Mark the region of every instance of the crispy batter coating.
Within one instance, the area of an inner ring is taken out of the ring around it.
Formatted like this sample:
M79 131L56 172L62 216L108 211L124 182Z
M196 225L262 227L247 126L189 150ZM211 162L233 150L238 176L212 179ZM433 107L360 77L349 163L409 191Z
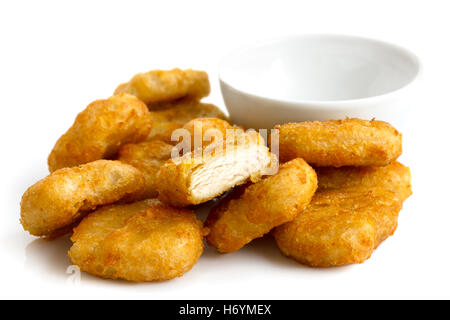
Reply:
M197 141L197 144L202 143L202 146L206 146L216 141L216 136L218 139L220 135L222 140L217 140L218 143L226 141L227 130L230 130L239 127L234 127L228 122L224 120L217 118L197 118L190 121L183 126L189 133L191 137L191 148L194 149Z
M29 231L32 235L50 238L61 235L66 232L70 231L69 227L75 223L98 206L113 203L119 200L130 201L141 196L145 186L143 177L139 170L131 166L118 161L104 160L100 160L75 167L61 169L54 172L27 189L22 198L21 205L21 222L25 230Z
M140 159L144 160L147 159L152 159L164 161L170 158L171 152L174 146L159 140L153 140L151 141L146 141L134 144L129 144L122 146L119 150L119 159L126 161L130 161Z
M185 97L190 97L198 100L209 95L210 91L210 85L207 73L203 71L198 71L189 69L183 70L176 68L171 70L154 70L144 73L138 73L127 83L123 83L116 88L114 94L126 93L134 95L144 102L149 105L156 103L173 101Z
M293 220L275 229L273 235L282 253L304 264L314 267L326 267L357 263L361 263L370 258L373 251L382 240L390 235L395 231L397 224L397 215L401 208L401 204L392 192L379 188L362 192L350 189L333 190L317 193L311 202L310 206Z
M122 94L103 100L98 100L88 105L86 109L79 114L71 128L57 141L48 159L48 164L50 172L66 167L71 167L82 164L101 159L108 159L114 156L117 152L120 146L127 143L133 143L145 140L149 133L151 128L151 122L148 109L144 103L131 95Z
M319 183L318 192L334 189L357 187L361 188L382 187L387 190L394 192L403 201L407 199L412 193L411 188L411 176L409 168L398 162L399 161L395 161L389 165L382 167L376 167L372 166L364 167L345 167L337 168L327 167L317 168L316 171L318 175Z
M142 195L142 199L153 198L157 197L158 193L156 189L156 176L162 164L171 157L171 152L174 146L158 140L151 141L147 141L136 144L128 144L120 147L118 160L129 164L140 170L144 176L146 185L144 194Z
M265 178L257 183L238 188L237 194L227 196L212 210L205 223L210 229L210 233L207 238L208 243L223 253L236 251L254 239L262 236L275 227L292 220L307 207L317 188L317 177L315 172L303 159L297 158L281 165L277 174Z
M308 208L299 214L294 220L276 228L273 233L275 239L282 253L304 264L315 267L325 267L336 266L354 263L361 263L370 257L373 251L383 241L394 233L396 229L398 216L404 200L411 194L410 185L410 174L408 169L400 164L395 163L386 168L358 169L345 168L318 170L319 184L319 190L313 198ZM381 181L384 174L387 181Z
M212 104L201 103L195 100L189 99L184 99L170 104L170 108L160 110L150 111L150 118L153 124L149 135L148 135L147 140L152 140L154 139L161 140L167 143L175 143L178 141L171 141L171 136L173 131L179 128L191 120L198 118L217 118L227 120L227 118L223 112L216 106Z
M301 157L310 164L318 167L327 166L337 167L346 166L384 166L397 159L402 154L402 138L400 133L388 123L374 120L370 121L354 119L292 123L274 126L279 130L279 147L280 161L284 162L294 158Z
M158 199L165 203L178 207L200 204L218 196L235 186L243 184L249 179L257 181L265 174L272 163L272 155L257 132L243 133L236 135L236 139L222 145L210 145L198 150L191 151L181 157L166 161L158 173L157 181Z
M202 222L196 219L193 211L184 209L177 209L161 204L156 198L126 205L115 205L104 207L86 217L75 229L71 239L74 243L69 252L69 256L73 264L79 266L81 270L103 278L122 279L138 282L167 280L181 276L192 268L203 252L203 237L207 230L202 227Z

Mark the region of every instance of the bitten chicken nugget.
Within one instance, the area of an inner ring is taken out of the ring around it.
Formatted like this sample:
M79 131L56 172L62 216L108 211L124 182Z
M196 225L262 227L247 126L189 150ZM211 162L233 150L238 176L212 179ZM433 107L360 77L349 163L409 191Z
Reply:
M103 278L122 279L138 282L166 280L181 276L192 268L203 252L203 237L207 230L202 227L202 222L196 219L193 211L184 209L175 209L162 204L156 198L127 205L114 205L102 208L86 217L75 229L71 239L74 243L69 252L69 256L73 264L79 266L81 270Z
M233 187L244 183L249 179L257 182L266 172L272 164L272 156L261 137L255 132L237 134L235 139L220 146L211 145L199 150L188 153L181 157L168 160L160 169L157 180L158 199L168 204L179 207L200 204L220 195Z
M119 151L119 160L132 165L140 170L144 175L146 179L146 191L142 198L151 198L156 197L158 193L156 189L156 176L162 164L171 157L171 153L174 146L166 143L160 140L152 140L135 144L129 144L122 147ZM201 145L206 146L215 141L215 134L217 133L223 136L222 141L226 140L226 130L234 127L224 120L216 118L199 118L190 121L182 127L191 135L191 151L195 145L194 140L195 134L198 133L199 137L204 139ZM208 141L209 137L212 141ZM194 127L196 128L194 133Z
M402 154L402 138L400 133L388 123L374 120L370 121L355 119L292 123L274 126L279 130L279 149L280 161L284 162L295 158L300 157L310 164L318 167L327 166L337 167L346 166L384 166L397 159Z
M155 103L173 101L185 97L189 97L198 100L209 95L210 91L210 85L207 73L203 71L198 71L189 69L183 70L177 68L170 70L155 70L144 73L138 73L127 83L119 85L113 94L126 93L134 95L144 102L149 105Z
M144 176L146 185L144 194L142 195L142 199L153 198L157 197L158 193L156 190L156 176L162 164L171 157L171 152L174 146L158 140L151 141L147 141L136 144L128 144L120 147L118 160L129 164L140 170Z
M48 159L48 164L50 172L66 167L71 167L82 164L101 159L109 159L115 155L121 145L128 143L134 143L142 141L146 139L151 129L151 122L148 109L144 103L132 95L122 94L117 96L113 96L105 100L98 100L88 105L86 109L79 114L71 128L57 141Z
M254 239L262 236L275 227L292 220L307 207L317 188L317 179L315 171L302 159L298 158L281 165L277 174L266 177L257 183L239 188L236 195L231 194L226 197L212 210L205 223L210 229L210 233L207 238L208 243L223 253L236 251Z
M372 166L364 167L345 167L337 168L327 167L317 168L316 171L318 175L319 183L318 192L327 190L356 187L361 189L375 187L382 187L397 194L401 201L406 200L411 194L411 176L409 168L398 162L399 161L395 161L389 165L382 167L376 167Z
M411 194L409 169L396 163L387 168L361 170L344 168L343 171L354 177L359 183L345 179L343 174L338 174L329 168L326 173L322 172L318 174L319 180L319 190L313 198L308 208L299 214L294 220L276 228L273 233L276 242L283 254L309 266L318 267L326 267L357 263L361 263L370 257L373 251L383 241L395 232L397 225L398 214L401 210L403 201ZM381 182L382 174L386 175L386 182Z
M183 125L193 119L200 118L217 118L226 120L227 118L223 112L216 106L212 104L201 103L191 99L182 99L184 100L172 103L170 108L163 110L150 111L150 118L152 122L152 128L146 140L155 140L153 139L161 140L167 143L175 143L178 141L171 141L172 132L177 129L183 127Z
M144 178L140 171L131 166L118 161L104 160L100 160L75 167L61 169L54 172L27 189L22 198L21 205L21 222L25 230L29 231L32 235L52 238L70 231L70 227L88 213L95 210L97 206L113 203L121 199L130 201L140 197L145 187Z

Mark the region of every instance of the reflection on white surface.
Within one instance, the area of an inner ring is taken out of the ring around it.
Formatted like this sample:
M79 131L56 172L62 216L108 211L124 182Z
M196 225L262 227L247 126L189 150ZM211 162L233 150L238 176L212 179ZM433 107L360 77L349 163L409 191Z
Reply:
M26 259L25 260L25 268L41 275L44 274L63 279L67 278L68 274L66 273L67 269L71 264L69 259L67 253L71 246L70 236L67 235L52 241L49 241L41 239L36 239L28 244L25 250Z
M70 240L70 234L50 241L41 239L37 239L29 243L25 250L25 261L24 266L27 271L38 276L45 282L49 277L57 281L62 285L66 285L71 287L84 285L90 283L101 285L113 284L114 285L126 284L131 285L135 283L119 280L114 280L102 279L83 272L79 273L78 267L72 265L67 255L72 243Z
M74 287L90 285L99 286L121 286L144 287L153 286L169 288L180 283L190 284L194 281L200 283L211 281L225 272L230 272L236 275L230 283L239 283L261 275L257 273L240 272L254 265L260 269L270 269L274 267L281 272L297 272L304 275L311 274L341 273L350 270L350 267L346 267L323 269L313 269L302 265L282 255L276 245L270 234L255 240L238 251L230 254L221 254L213 247L205 245L205 251L196 265L182 277L167 281L141 284L120 280L114 280L102 279L83 272L79 273L76 267L71 264L67 254L71 246L70 234L51 241L39 239L34 240L26 246L24 267L30 274L35 275L44 281L51 279L63 285ZM202 215L201 219L205 218L209 209L215 203L209 202L197 209L198 215Z

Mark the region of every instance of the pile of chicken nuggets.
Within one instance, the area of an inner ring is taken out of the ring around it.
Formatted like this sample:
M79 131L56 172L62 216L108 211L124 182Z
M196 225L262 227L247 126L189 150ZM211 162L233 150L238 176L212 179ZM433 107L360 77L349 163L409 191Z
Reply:
M122 279L138 282L166 280L181 276L192 268L204 251L204 239L222 254L236 251L255 239L270 233L283 254L303 264L314 267L328 267L364 262L380 244L395 232L399 213L405 200L411 195L410 170L396 160L402 154L402 136L394 127L382 121L353 119L292 123L277 125L279 154L272 153L260 133L234 125L215 105L200 102L211 92L208 75L203 71L172 69L152 71L135 75L129 82L121 84L110 98L92 102L76 118L72 126L56 143L48 158L49 175L26 190L21 201L21 224L30 234L50 240L71 232L73 245L68 252L71 262L83 271L105 278ZM194 213L197 206L214 199L216 203L203 224ZM179 128L191 134L181 153L175 133ZM199 126L201 147L196 146L196 131Z

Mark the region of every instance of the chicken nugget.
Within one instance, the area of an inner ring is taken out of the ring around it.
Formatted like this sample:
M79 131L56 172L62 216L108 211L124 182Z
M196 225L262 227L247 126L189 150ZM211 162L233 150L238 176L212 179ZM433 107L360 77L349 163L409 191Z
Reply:
M156 189L156 176L162 164L171 157L171 152L174 146L158 140L154 140L152 141L147 141L136 144L128 144L121 147L118 154L119 154L118 160L131 165L140 170L144 176L146 185L144 194L142 195L142 199L153 198L157 197L158 193Z
M409 168L395 160L394 162L386 166L382 167L366 166L368 167L342 167L340 168L326 167L317 168L316 170L318 177L319 183L318 192L333 189L356 187L361 188L382 187L396 193L400 200L404 201L412 194L411 187L411 176Z
M304 264L315 267L325 267L336 266L354 263L361 263L370 257L373 251L383 241L394 233L397 227L398 215L402 207L403 201L411 194L410 187L410 174L408 169L397 162L385 168L361 170L346 168L318 170L319 190L313 198L308 208L299 214L294 220L276 228L273 233L275 240L282 253ZM380 182L385 173L386 181ZM339 174L336 170L343 170ZM351 181L352 176L356 181ZM349 175L347 180L345 174Z
M181 276L192 268L203 252L203 237L207 230L202 227L202 222L196 219L193 211L184 209L177 209L161 204L156 198L126 205L114 205L102 208L86 217L75 229L71 239L74 243L69 252L70 259L73 264L79 266L81 270L103 278L122 279L138 282L167 280Z
M272 165L273 157L257 132L241 133L232 140L221 145L209 145L202 149L189 152L181 157L168 160L160 168L157 179L158 199L165 203L179 207L199 204L217 197L233 187L244 183L249 179L256 181L260 179Z
M88 105L86 109L79 114L71 128L58 140L48 158L48 164L50 172L66 167L71 167L82 164L101 159L110 159L116 154L120 146L127 143L133 143L145 140L149 133L151 128L151 122L148 109L144 103L132 95L122 94L121 95L113 96L105 100L97 100Z
M32 235L50 238L61 235L70 231L70 227L91 211L95 210L97 206L114 203L119 200L130 201L140 197L145 187L144 178L140 171L131 166L118 161L104 160L99 160L75 167L59 169L26 190L21 201L21 222L25 230L29 231Z
M149 105L156 103L173 101L185 97L189 97L198 100L209 95L210 91L210 85L207 72L188 69L184 70L176 68L171 70L155 70L144 73L138 73L127 83L123 83L116 88L114 94L126 93L134 95L144 102Z
M310 164L318 167L327 166L337 167L346 166L382 166L387 165L398 158L402 152L402 138L400 133L388 123L374 120L369 121L357 119L338 120L292 123L274 126L279 130L279 151L280 161L284 162L294 158L301 157Z
M170 108L163 110L150 111L150 118L153 124L150 133L147 138L147 140L161 140L167 143L177 143L171 140L172 132L177 129L183 127L183 125L192 120L198 118L217 118L227 120L227 118L223 112L216 106L212 104L201 103L195 100L189 99L183 99L183 100L172 103Z
M298 158L281 165L277 174L266 177L257 183L239 188L236 195L230 195L224 198L210 213L205 223L210 230L207 240L209 244L217 248L219 252L223 253L236 251L254 239L262 236L275 227L292 220L307 207L317 188L317 179L315 171L302 159Z
M326 267L343 265L355 263L362 263L370 257L374 249L386 238L394 232L397 225L397 215L401 208L401 203L390 191L379 188L362 192L350 189L334 190L316 193L308 208L302 212L292 221L282 225L274 230L273 234L276 242L283 254L309 266L316 267Z

